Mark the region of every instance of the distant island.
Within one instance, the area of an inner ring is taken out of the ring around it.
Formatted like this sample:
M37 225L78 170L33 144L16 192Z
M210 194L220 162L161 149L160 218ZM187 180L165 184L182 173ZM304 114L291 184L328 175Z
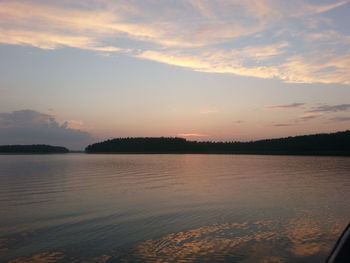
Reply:
M12 154L40 154L59 153L68 153L69 151L67 148L58 146L45 145L41 144L43 145L4 145L0 146L0 155L1 153Z
M288 155L335 155L350 156L350 130L340 132L309 135L290 137L275 139L270 139L246 142L208 142L190 141L183 138L171 137L150 137L128 138L119 138L108 140L90 145L85 150L86 153L205 153L228 154L265 154Z

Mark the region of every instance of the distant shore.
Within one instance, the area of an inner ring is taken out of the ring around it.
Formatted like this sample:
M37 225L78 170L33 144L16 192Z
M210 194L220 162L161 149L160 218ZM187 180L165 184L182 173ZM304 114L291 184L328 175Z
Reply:
M319 134L272 139L261 140L248 142L216 142L190 141L183 138L171 137L136 137L118 138L104 141L87 146L84 151L70 151L64 147L41 144L37 145L6 145L0 146L0 154L51 154L76 153L99 154L235 154L258 155L274 155L327 156L350 156L350 130L326 134Z
M189 154L202 155L269 155L274 156L272 155L281 156L337 156L350 157L350 151L345 152L341 151L338 152L334 151L312 152L253 152L105 152L87 153L83 151L75 151L73 152L61 153L53 152L47 153L49 152L36 152L22 153L24 152L12 153L0 152L0 156L3 155L43 155L66 154L72 154L101 155L105 154L110 155L169 155L174 154L185 155Z
M184 155L189 154L196 154L200 155L202 154L223 155L266 155L289 156L343 156L345 157L350 156L350 151L332 151L310 152L288 152L280 151L276 152L272 151L268 152L269 151L263 152L236 152L232 151L234 152L101 152L87 153L85 154L92 155L106 154L117 155L140 155L144 154L148 155L159 155L182 154Z
M263 140L247 142L207 142L189 141L183 138L161 137L118 138L97 143L88 146L85 150L88 154L98 153L103 154L238 154L273 155L293 155L344 156L350 156L350 131L344 131L327 134L320 134L290 137L284 138Z
M42 144L37 144L39 145L4 145L0 146L0 154L58 154L69 153L69 151L67 148L59 146L54 146Z

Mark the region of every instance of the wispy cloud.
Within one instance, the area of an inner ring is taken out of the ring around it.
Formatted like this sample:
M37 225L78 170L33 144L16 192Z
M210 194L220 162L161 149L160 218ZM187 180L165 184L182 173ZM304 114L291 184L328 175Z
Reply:
M294 121L294 123L308 121L328 116L338 112L350 111L350 104L346 104L330 105L324 104L322 105L314 106L304 110L303 114L299 115ZM268 106L268 108L273 107L270 109L287 109L300 108L304 109L304 103L293 103L295 104L284 105L272 106ZM350 120L350 118L346 117L334 117L329 119L330 120L336 122L342 122Z
M322 14L345 5L350 1L327 1L323 4L311 5L309 1L299 0L281 4L273 0L254 0L250 1L226 0L221 1L197 0L179 0L174 4L165 0L155 4L153 0L135 1L106 1L89 0L85 1L42 2L36 1L0 1L0 43L5 44L30 46L50 50L68 47L107 53L121 52L133 57L155 61L196 71L230 74L261 78L273 78L292 83L329 83L350 84L350 51L344 44L350 38L333 28L324 28L316 23L311 29L305 26L312 19L322 22ZM287 31L294 26L296 19L305 30L303 37L291 34L287 36L278 34L282 30ZM324 41L321 47L317 41L309 41L324 37L331 31L338 41Z
M346 122L350 121L350 117L335 117L330 119L331 121L340 122Z
M307 121L312 120L318 118L322 116L322 114L314 112L307 112L299 116L299 120L303 121Z
M327 113L332 112L346 111L350 110L350 104L340 104L338 105L322 105L314 108L308 111L309 112L323 112Z
M163 52L157 51L145 51L135 56L137 57L150 60L191 69L197 71L213 73L222 73L263 78L273 78L279 76L279 69L273 66L259 66L247 67L243 65L241 59L237 58L233 55L234 51L228 52L221 51L215 50L217 51L207 51L200 55L192 55L183 53L176 51Z
M272 124L272 126L277 127L286 127L294 125L295 124L285 123L275 123L277 124Z
M261 60L265 60L275 56L280 55L286 52L285 48L289 46L288 42L285 41L283 42L272 45L251 46L246 47L240 50L233 51L233 53L237 56L242 58L243 59L247 59L247 58L259 61Z
M328 49L326 53L321 51L313 52L310 54L304 54L288 58L286 63L280 66L281 79L287 82L292 83L339 83L349 85L350 83L350 53L341 55L336 54Z
M296 109L300 109L304 108L305 103L291 103L293 104L279 105L269 105L265 106L266 109L273 110L285 110Z
M331 10L342 6L349 3L349 1L347 0L343 1L328 4L320 5L307 5L305 6L305 10L309 11L312 13L322 13L327 12Z

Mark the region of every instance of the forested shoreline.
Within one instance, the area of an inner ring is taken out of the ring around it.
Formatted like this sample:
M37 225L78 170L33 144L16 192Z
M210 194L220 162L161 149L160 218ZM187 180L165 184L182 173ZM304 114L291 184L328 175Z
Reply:
M54 146L48 145L41 144L37 145L4 145L0 146L0 153L13 154L23 154L21 153L28 154L38 154L59 153L69 153L69 151L67 148L59 146Z
M171 137L159 137L119 138L108 140L90 145L85 150L86 153L213 153L252 154L269 154L322 155L350 155L350 130L346 131L326 134L319 134L299 136L274 139L270 139L246 142L208 142L190 141L183 138Z

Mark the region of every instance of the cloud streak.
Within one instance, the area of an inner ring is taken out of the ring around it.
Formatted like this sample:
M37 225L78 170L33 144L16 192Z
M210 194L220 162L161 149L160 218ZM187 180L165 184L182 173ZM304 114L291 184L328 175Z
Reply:
M286 127L291 126L294 124L280 123L276 123L278 124L274 124L271 126L278 127Z
M271 105L265 106L266 109L273 110L283 110L298 109L302 109L305 104L306 103L291 103L293 104L281 105Z
M318 118L322 116L322 114L313 112L307 112L299 116L300 120L303 121L307 121L312 120Z
M350 117L335 117L330 119L331 121L340 122L346 122L350 121Z
M314 108L308 111L311 112L321 112L328 113L333 112L346 111L350 110L350 104L341 104L337 105L322 105Z

